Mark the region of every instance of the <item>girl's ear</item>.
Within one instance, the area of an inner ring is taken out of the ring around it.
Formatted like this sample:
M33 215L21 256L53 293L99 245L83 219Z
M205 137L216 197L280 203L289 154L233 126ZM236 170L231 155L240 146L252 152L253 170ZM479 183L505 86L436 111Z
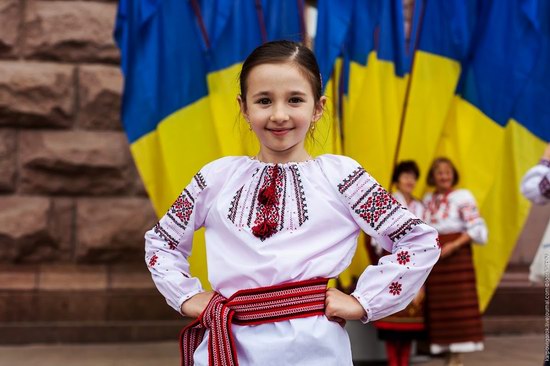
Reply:
M317 121L322 117L325 107L327 99L326 96L322 96L316 104L314 109L313 120L314 121L316 122Z
M244 100L242 99L241 95L237 95L237 101L238 101L241 113L246 120L248 120L248 117L246 109L246 104Z

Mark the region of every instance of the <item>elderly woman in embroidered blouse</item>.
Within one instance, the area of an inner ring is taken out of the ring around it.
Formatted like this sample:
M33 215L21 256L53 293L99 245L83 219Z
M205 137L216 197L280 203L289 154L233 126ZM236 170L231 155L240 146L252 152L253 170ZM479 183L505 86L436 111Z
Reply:
M475 275L472 259L471 242L486 243L488 234L485 222L479 213L475 199L468 190L453 188L458 184L459 174L452 162L446 158L436 158L433 163L427 176L428 185L435 186L435 192L427 194L424 199L426 222L437 229L442 249L440 261L436 265L426 284L426 303L429 335L432 353L447 353L447 365L461 365L459 353L483 350L483 335L476 288Z
M344 156L322 155L312 159L304 148L305 135L313 131L322 114L326 98L322 96L319 70L312 52L304 46L289 41L268 42L255 50L243 64L239 101L243 115L260 143L260 151L255 157L239 156L221 158L204 166L156 226L146 233L146 260L156 286L175 310L191 317L199 317L182 334L181 346L184 365L352 365L349 337L341 324L347 319L375 320L401 310L414 298L439 256L440 251L436 242L437 233L399 204L355 161ZM356 250L358 233L362 229L376 238L390 254L382 258L378 264L367 267L359 279L357 288L351 296L332 288L326 290L326 279L335 278L348 267ZM214 292L204 292L201 282L189 272L188 258L191 253L193 232L205 226L208 279ZM398 258L405 250L409 255L405 261Z

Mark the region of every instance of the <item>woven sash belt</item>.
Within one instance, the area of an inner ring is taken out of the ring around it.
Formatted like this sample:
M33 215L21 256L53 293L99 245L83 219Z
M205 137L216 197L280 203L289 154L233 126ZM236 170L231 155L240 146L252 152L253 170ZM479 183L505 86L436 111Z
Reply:
M210 330L208 344L209 366L237 366L238 362L235 344L231 330L231 324L244 325L255 325L324 314L327 279L316 279L239 291L227 299L216 292L201 315L192 323L183 329L180 336L181 366L193 366L193 354L202 340L206 329Z

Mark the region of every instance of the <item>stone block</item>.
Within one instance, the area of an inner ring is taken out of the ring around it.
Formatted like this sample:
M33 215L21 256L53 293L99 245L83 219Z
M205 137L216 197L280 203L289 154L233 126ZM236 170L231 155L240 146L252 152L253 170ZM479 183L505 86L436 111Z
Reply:
M16 0L2 0L0 3L0 22L2 30L0 33L0 57L13 56L15 51L19 34L19 29L21 18L21 12L20 1Z
M0 129L0 192L10 192L14 191L15 187L16 161L16 135L15 130Z

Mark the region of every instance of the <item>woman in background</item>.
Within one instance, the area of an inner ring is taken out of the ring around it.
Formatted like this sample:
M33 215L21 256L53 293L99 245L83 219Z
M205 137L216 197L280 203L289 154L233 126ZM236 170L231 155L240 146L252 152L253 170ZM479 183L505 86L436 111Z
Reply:
M378 335L380 339L385 341L388 361L388 366L405 366L409 365L412 340L421 339L425 337L424 330L423 303L424 295L424 289L422 288L412 302L403 310L395 314L375 322L375 325L378 329ZM394 198L416 216L421 219L424 215L424 208L423 203L413 197L413 192L420 175L417 164L413 161L403 161L395 167L392 178L392 183L397 189L393 194ZM407 262L410 258L409 253L403 253L400 261ZM372 243L381 249L377 242L373 240Z
M476 202L471 192L465 189L454 189L459 180L459 174L452 162L446 158L436 158L432 164L427 179L428 185L435 187L435 191L426 195L423 202L426 208L425 222L438 230L440 243L442 250L440 259L434 268L426 283L426 304L428 331L430 343L430 351L435 354L447 353L447 365L462 365L460 353L483 350L483 334L476 287L475 271L472 260L472 242L486 244L488 233L484 219L480 216Z

